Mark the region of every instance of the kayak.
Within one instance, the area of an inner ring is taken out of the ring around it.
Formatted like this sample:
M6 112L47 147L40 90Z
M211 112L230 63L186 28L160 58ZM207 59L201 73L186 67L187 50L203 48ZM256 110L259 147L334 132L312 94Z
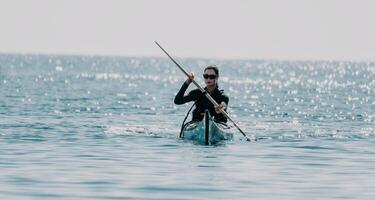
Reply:
M233 132L232 128L225 123L221 122L217 122L213 120L210 116L208 111L206 110L204 120L200 121L192 121L185 124L182 129L181 136L182 138L196 142L200 144L210 145L219 143L226 140L233 140Z

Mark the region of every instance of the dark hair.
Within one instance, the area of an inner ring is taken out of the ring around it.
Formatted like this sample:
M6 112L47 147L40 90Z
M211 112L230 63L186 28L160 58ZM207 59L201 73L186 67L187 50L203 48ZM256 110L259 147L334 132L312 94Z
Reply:
M218 78L219 76L219 70L217 66L215 65L211 65L207 66L204 70L205 71L210 69L214 70L216 75L217 75Z

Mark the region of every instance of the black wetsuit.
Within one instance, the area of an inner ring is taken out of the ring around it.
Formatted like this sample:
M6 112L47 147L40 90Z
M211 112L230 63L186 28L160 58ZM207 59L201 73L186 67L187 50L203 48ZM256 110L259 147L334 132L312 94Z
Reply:
M200 121L203 119L205 110L208 109L210 113L211 117L212 115L216 121L227 122L227 118L221 113L216 113L214 106L205 96L199 89L197 89L190 91L187 95L183 95L187 89L189 85L185 81L184 83L179 91L176 95L174 101L175 104L179 105L192 101L196 101L195 108L193 111L193 115L192 120L195 121ZM223 90L220 90L216 87L212 93L210 94L213 99L219 104L223 102L227 105L228 105L229 99L227 95L225 95ZM207 90L207 87L203 89Z

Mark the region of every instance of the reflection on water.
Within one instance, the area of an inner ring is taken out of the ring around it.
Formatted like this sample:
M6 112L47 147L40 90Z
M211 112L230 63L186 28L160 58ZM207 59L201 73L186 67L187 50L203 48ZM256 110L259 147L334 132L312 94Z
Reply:
M217 64L220 68L220 86L230 96L229 113L247 134L261 139L257 142L247 143L238 133L233 141L219 146L204 146L178 139L181 123L190 105L174 106L173 99L185 78L169 60L162 58L87 57L27 55L0 55L0 198L5 199L166 199L279 199L334 199L338 198L361 199L372 199L375 195L373 191L374 163L375 78L375 63L338 62L324 61L308 62L184 59L178 61L190 71L194 71L199 82L203 81L199 75L207 64Z

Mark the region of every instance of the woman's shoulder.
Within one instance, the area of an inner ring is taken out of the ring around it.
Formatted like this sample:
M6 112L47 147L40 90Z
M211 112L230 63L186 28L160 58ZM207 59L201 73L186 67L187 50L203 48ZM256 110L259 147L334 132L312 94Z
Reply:
M229 96L228 95L223 92L225 91L221 91L221 96L223 96L225 98L229 99Z
M217 88L217 92L218 94L226 96L226 94L224 90L225 89L221 89Z
M221 98L228 99L229 99L229 97L225 92L223 89L217 89L217 96L218 94Z
M199 89L194 89L189 92L189 93L193 95L198 95L202 93Z

